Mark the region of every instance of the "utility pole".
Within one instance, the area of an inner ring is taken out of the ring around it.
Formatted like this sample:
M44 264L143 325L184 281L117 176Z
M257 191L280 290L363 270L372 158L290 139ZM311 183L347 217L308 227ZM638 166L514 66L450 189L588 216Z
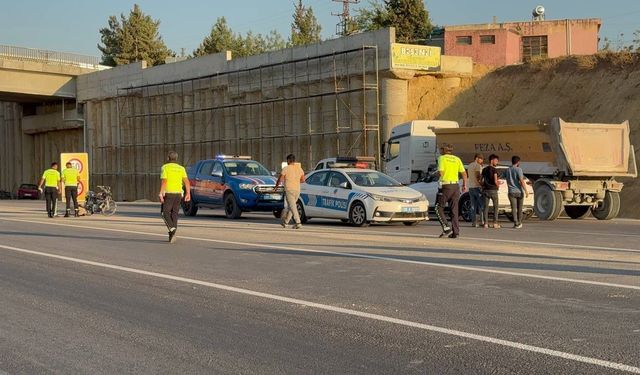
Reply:
M343 36L351 35L354 31L352 27L352 20L350 16L350 4L358 4L361 0L333 0L331 1L343 3L343 9L342 13L332 13L333 16L338 16L340 19L339 23L336 26L336 35Z

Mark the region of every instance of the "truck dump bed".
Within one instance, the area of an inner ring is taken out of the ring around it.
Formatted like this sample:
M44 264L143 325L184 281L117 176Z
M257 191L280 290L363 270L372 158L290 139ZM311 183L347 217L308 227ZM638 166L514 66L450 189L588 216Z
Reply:
M628 121L619 124L573 123L566 122L559 118L553 118L550 124L461 128L457 129L435 129L438 144L449 143L454 146L454 154L462 158L465 163L472 161L476 153L482 153L487 160L490 154L498 154L502 164L510 164L511 155L519 155L522 160L521 166L525 174L554 175L561 173L567 176L584 177L600 177L604 176L619 177L637 177L637 171L633 149L629 136L630 131Z

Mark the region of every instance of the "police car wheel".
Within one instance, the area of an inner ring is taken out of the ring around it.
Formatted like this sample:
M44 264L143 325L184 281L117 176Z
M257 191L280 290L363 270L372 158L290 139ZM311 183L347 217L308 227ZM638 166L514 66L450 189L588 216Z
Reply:
M183 213L187 216L196 216L198 210L198 206L192 201L187 202L183 200L182 205Z
M300 201L299 200L296 204L296 208L298 211L299 216L302 224L306 224L307 223L309 219L306 215L304 209L304 207Z
M402 223L406 226L413 226L418 224L418 221L406 221Z
M232 219L237 219L241 216L241 212L240 208L237 203L236 197L231 193L230 193L225 196L224 200L224 204L225 214L227 218Z
M363 204L359 202L355 202L351 207L349 214L349 219L352 225L360 227L368 225L366 210Z

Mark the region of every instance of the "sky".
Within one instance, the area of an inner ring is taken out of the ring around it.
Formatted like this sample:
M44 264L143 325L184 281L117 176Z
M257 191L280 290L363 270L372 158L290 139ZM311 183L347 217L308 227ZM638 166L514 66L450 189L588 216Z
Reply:
M208 33L218 17L225 16L231 28L236 32L245 33L249 31L265 34L274 29L280 32L286 39L290 32L294 0L183 0L179 1L159 0L140 0L136 1L118 0L34 0L18 1L2 1L0 9L0 44L78 53L95 56L101 55L96 46L100 40L99 28L106 26L109 15L128 14L134 3L138 3L144 12L161 21L160 32L168 47L180 54L183 47L187 54L191 53ZM434 25L448 25L491 22L495 15L498 21L525 21L531 19L531 11L537 5L544 5L548 19L585 18L601 18L603 23L600 34L601 40L606 37L616 44L629 45L634 38L632 33L640 28L640 0L610 0L606 2L599 0L424 0ZM322 38L335 38L336 24L339 19L331 14L342 11L342 4L331 0L303 0L304 4L312 7L322 27ZM353 5L352 10L368 5L369 0L361 0L358 5Z

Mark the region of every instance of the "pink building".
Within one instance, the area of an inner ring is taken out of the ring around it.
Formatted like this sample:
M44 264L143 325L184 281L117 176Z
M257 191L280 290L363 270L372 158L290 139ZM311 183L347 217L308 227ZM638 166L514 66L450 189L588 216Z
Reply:
M601 24L601 19L576 19L572 20L542 20L538 21L444 26L444 54L458 56L468 56L473 58L474 62L497 66L503 66L522 62L531 59L563 56L568 55L587 55L596 53L598 49L598 34Z

